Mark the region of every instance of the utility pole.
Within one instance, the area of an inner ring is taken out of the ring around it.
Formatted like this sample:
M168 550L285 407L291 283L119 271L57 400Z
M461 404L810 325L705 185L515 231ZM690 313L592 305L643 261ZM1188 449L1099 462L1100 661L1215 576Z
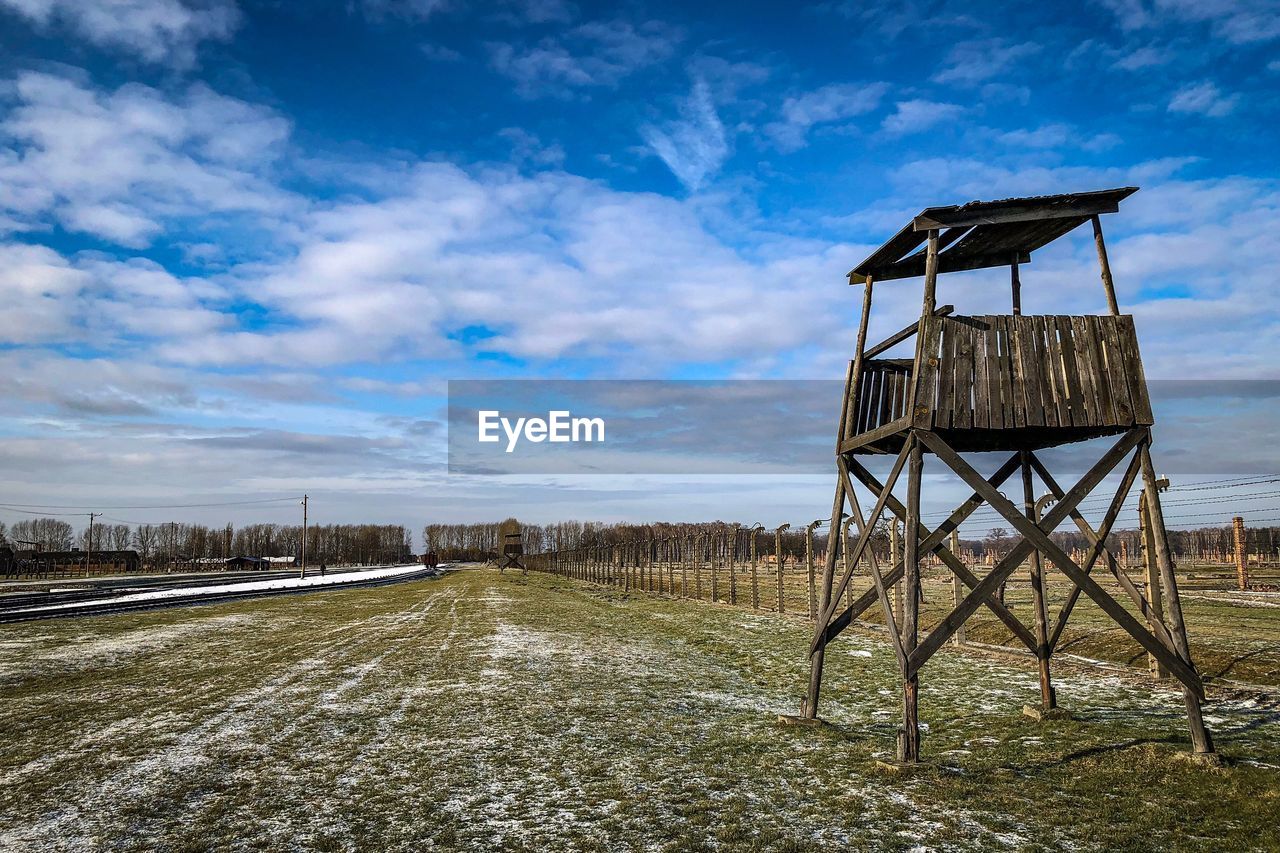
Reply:
M308 504L309 496L304 494L301 504L303 509L303 521L301 545L300 564L301 568L300 575L300 579L305 579L306 575L307 526L308 514Z
M94 518L102 514L91 512L89 514L89 525L86 545L87 547L85 569L86 577L89 573L92 559L93 545L93 536Z

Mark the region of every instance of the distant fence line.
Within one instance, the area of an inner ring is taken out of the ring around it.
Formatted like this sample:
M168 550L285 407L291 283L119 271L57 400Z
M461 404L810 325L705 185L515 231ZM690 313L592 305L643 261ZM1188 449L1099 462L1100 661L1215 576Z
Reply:
M740 606L768 612L801 614L816 620L825 551L815 550L812 533L816 523L807 530L803 555L777 547L789 524L771 532L761 528L728 528L662 537L654 536L527 554L522 560L527 569L631 591ZM880 543L878 559L901 559L899 530L895 524L890 542ZM837 543L837 576L846 569L851 544L847 538L843 548ZM951 546L967 566L982 566L974 553L958 547L954 537ZM951 580L956 604L964 595L959 581L946 570L942 576ZM901 583L888 587L896 611L901 612ZM935 555L921 555L922 568L944 568ZM853 583L844 591L847 605L855 600ZM761 553L762 540L774 544L774 553ZM1072 548L1073 559L1084 560L1084 553Z
M759 541L766 535L774 541L787 526L767 534L762 528L710 531L665 537L652 537L529 554L523 559L529 569L614 587L686 599L739 605L772 612L806 614L811 619L816 619L818 579L815 575L816 556L809 536L806 540L805 554L799 555L777 548L777 554L762 555Z

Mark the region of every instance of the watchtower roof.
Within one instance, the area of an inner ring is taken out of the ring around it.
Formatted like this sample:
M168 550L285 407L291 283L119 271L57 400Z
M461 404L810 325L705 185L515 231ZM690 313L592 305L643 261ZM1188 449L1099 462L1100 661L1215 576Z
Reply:
M1123 187L1098 191L971 202L965 204L926 208L896 234L849 273L850 283L860 283L869 275L877 282L924 275L927 250L924 246L930 230L939 230L938 272L951 272L1009 265L1016 258L1018 263L1028 263L1032 252L1066 234L1098 214L1117 212L1120 201L1137 191L1137 187Z

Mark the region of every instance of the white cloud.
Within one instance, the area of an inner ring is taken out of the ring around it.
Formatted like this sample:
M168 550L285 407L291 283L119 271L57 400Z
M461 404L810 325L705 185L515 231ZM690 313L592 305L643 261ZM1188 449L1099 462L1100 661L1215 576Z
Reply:
M589 22L573 28L560 36L545 38L536 45L520 47L507 43L489 44L490 61L495 70L515 81L518 93L526 97L545 95L566 96L576 89L591 87L610 88L638 70L670 58L681 37L678 31L660 22L650 21L637 27L625 20Z
M562 146L556 143L546 145L537 135L519 127L508 127L497 131L499 135L511 144L511 158L513 163L526 164L535 167L561 167L565 159L565 152Z
M798 96L788 97L783 103L781 120L766 126L765 131L782 151L793 151L804 147L809 130L815 125L846 120L876 110L888 89L888 85L880 82L864 83L831 84Z
M1213 36L1231 44L1260 43L1280 38L1280 3L1275 0L1097 0L1115 15L1120 28L1130 31L1194 24L1206 25Z
M375 20L391 17L407 19L425 20L450 8L450 0L359 0L359 7L366 15Z
M575 5L564 0L512 0L507 5L513 10L512 14L519 23L566 23L574 19L577 11Z
M178 279L147 259L117 260L89 253L69 259L47 247L13 243L0 243L0 293L5 298L6 310L0 314L0 344L89 343L102 348L117 345L127 339L169 340L211 333L232 323L232 318L219 310L226 292L206 278Z
M1113 147L1122 141L1116 134L1105 133L1090 135L1072 126L1059 123L1050 123L1031 129L1023 128L995 133L995 139L1001 143L1018 149L1049 149L1073 147L1088 151L1100 151Z
M1197 114L1215 118L1221 118L1233 112L1240 100L1240 94L1225 95L1213 82L1206 81L1185 86L1175 93L1168 105L1169 112Z
M5 309L0 312L0 341L9 344L26 344L41 343L74 334L74 317L67 311L68 301L75 298L88 281L88 276L82 271L75 269L57 253L47 247L15 244L0 245L0 293L4 296Z
M741 90L758 85L768 80L773 70L765 64L748 60L728 60L718 56L699 54L690 59L686 64L692 78L706 81L711 90L714 99L720 103L727 103L737 98Z
M164 229L166 220L227 214L271 215L280 213L294 202L270 180L271 166L283 152L290 127L288 121L266 108L221 95L198 83L175 97L139 84L127 84L112 92L96 91L76 79L26 71L13 82L14 103L0 122L0 211L7 213L13 227L36 231L56 222L69 230L90 234L125 246L142 248Z
M437 162L315 162L313 175L344 175L361 186L359 194L301 203L280 189L275 163L288 143L288 124L272 111L197 88L174 94L137 86L104 92L62 77L33 74L13 86L14 105L0 126L0 204L36 239L51 223L184 249L189 263L215 258L216 273L185 277L128 253L63 255L48 247L0 242L0 339L21 349L0 353L0 408L16 430L57 436L4 442L5 489L37 501L49 482L71 484L59 498L124 484L178 482L244 489L299 486L297 455L307 453L316 480L360 494L421 487L420 462L430 452L396 427L326 394L433 394L431 386L389 365L424 357L466 371L468 354L480 348L555 369L556 358L595 360L616 375L654 376L681 364L732 362L752 370L837 376L847 355L849 310L815 311L813 306L854 298L842 274L870 249L805 234L756 232L745 249L719 235L705 193L686 200L612 188L559 170L529 175L490 164L468 168ZM1107 225L1123 303L1139 315L1149 372L1168 377L1201 366L1218 375L1263 375L1272 368L1277 298L1265 273L1276 250L1277 188L1266 180L1179 181L1185 157L1118 168L1008 167L991 157L913 162L890 174L895 194L866 204L910 214L925 204L1136 183L1148 186ZM705 186L728 152L710 85L695 84L677 120L653 129L650 143L685 183ZM1094 311L1101 297L1086 235L1076 251L1070 241L1038 258L1025 274L1028 304ZM791 98L780 123L803 139L812 126L871 113L883 99L884 83ZM270 256L240 261L246 247L188 233L208 213L271 214ZM873 333L897 329L919 310L917 290L885 287ZM1071 145L1074 129L1047 126L1007 133L1003 143L1027 148ZM949 300L972 311L980 299L974 278L948 278ZM58 354L59 344L86 344L110 351L111 359L71 359ZM1169 284L1195 288L1197 300L1140 296ZM485 326L494 333L475 345L456 340L467 326ZM536 159L542 147L526 131L506 136ZM243 144L227 145L215 128L243 124ZM902 219L897 217L866 240L883 240ZM321 436L300 435L299 424L323 424ZM393 518L404 504L387 500Z
M1007 72L1020 61L1039 52L1040 46L1032 42L1012 43L1000 37L960 42L953 46L942 68L934 74L932 79L939 83L954 83L962 85L975 85Z
M1170 49L1151 46L1146 46L1118 52L1118 57L1112 67L1130 71L1134 71L1167 65L1175 60L1176 54Z
M963 106L918 99L897 102L894 112L885 118L882 124L882 129L891 136L899 136L919 132L942 122L954 120L964 112Z
M797 290L826 291L850 260L809 246L793 252L779 251L764 260L747 260L706 230L693 204L650 194L617 192L563 172L524 177L511 172L467 171L441 163L422 163L399 179L397 188L375 200L343 203L315 210L296 223L295 233L304 235L292 260L234 270L224 282L271 319L262 328L215 331L162 341L156 352L161 360L192 365L257 363L325 365L430 357L462 363L469 347L452 339L458 329L481 325L493 331L473 348L537 361L569 357L613 359L619 372L651 376L664 363L729 360L801 345L812 336L835 330L835 316L814 319Z
M129 53L146 62L187 66L193 63L199 43L230 39L241 18L232 0L201 0L194 2L179 0L0 0L0 6L22 17L39 28L48 29L59 26L96 45Z
M688 99L680 105L681 118L665 123L661 128L650 125L641 128L641 134L653 152L659 156L678 179L690 190L697 192L708 178L715 174L729 154L729 146L707 83L700 78L695 81Z

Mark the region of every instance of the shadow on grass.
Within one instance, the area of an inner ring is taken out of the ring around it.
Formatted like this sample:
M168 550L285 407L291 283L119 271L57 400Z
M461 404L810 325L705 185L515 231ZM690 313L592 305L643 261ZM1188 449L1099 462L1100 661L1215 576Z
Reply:
M1172 734L1162 737L1145 737L1133 738L1113 743L1101 744L1067 753L1056 759L1030 763L1016 767L1008 768L1015 770L1049 769L1088 759L1121 752L1143 746L1164 744L1180 747L1189 746L1189 741L1185 738Z
M1218 679L1226 677L1237 665L1261 655L1280 653L1280 643L1259 648L1245 654L1239 655L1233 658L1220 669L1205 673L1206 678Z

